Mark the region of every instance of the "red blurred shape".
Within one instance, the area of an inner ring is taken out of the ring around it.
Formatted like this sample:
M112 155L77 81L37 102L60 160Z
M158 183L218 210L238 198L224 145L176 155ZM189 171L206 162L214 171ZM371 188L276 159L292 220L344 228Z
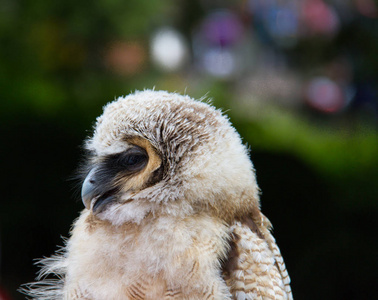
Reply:
M11 300L11 299L8 293L1 287L0 288L0 300Z
M378 16L378 9L376 3L372 0L355 0L355 5L358 12L363 15L370 18L377 18Z
M121 75L132 75L141 71L146 60L146 51L142 44L138 42L129 42L117 41L109 45L105 54L105 64L115 73Z

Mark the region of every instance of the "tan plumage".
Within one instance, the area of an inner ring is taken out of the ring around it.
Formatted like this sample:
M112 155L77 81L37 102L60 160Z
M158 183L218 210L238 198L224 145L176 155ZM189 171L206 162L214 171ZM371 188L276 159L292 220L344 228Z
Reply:
M86 143L86 147L90 152L82 192L83 201L86 207L76 221L66 247L55 256L42 261L43 266L39 282L27 285L24 290L29 296L40 299L209 299L292 299L289 278L279 250L270 232L270 221L260 212L258 191L253 168L246 149L239 136L226 117L209 105L182 95L147 90L127 96L107 105L102 116L98 118L94 134ZM50 274L55 274L56 279L48 279Z

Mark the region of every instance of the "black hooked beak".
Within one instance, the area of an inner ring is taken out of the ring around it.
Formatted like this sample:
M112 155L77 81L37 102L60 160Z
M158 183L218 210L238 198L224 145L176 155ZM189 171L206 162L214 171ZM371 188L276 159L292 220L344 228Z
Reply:
M93 168L88 174L85 179L83 183L81 193L82 201L84 205L88 210L92 209L93 213L99 213L111 202L116 198L115 193L116 195L117 189L115 188L111 189L106 187L106 184L101 184L97 178L98 168Z

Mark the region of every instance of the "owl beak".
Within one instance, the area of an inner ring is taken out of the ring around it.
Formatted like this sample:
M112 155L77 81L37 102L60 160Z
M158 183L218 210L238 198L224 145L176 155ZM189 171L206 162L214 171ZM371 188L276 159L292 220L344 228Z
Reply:
M87 176L84 181L82 187L81 193L82 201L84 205L87 209L90 209L92 200L95 196L96 186L95 187L96 182L94 176L96 169L92 169Z
M108 205L116 200L119 189L117 187L113 187L106 181L99 182L98 178L102 178L101 177L97 168L93 168L88 174L83 183L81 193L83 203L86 208L90 210L95 214L102 212Z

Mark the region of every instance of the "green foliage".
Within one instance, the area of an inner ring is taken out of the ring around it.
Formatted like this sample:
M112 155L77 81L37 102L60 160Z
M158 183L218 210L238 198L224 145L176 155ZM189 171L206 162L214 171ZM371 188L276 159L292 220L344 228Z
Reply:
M88 102L83 106L93 103L101 106L104 102L103 98L107 97L107 89L102 88L111 81L113 88L124 83L112 74L107 74L104 64L104 56L109 43L115 40L144 40L158 16L165 8L168 2L153 0L136 1L104 0L91 2L79 1L10 1L4 0L0 12L0 83L2 87L1 94L3 104L6 110L2 113L15 114L21 109L29 109L39 114L56 114L60 109L80 105L88 98ZM92 83L91 87L86 88L84 93L79 91L90 82Z

